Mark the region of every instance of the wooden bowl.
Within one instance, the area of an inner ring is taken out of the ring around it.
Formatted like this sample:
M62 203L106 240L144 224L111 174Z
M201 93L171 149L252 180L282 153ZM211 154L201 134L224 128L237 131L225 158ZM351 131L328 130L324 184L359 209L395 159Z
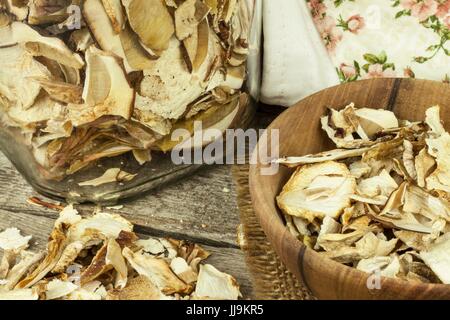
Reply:
M251 165L249 177L252 200L255 211L268 238L281 259L305 286L319 299L450 299L450 285L413 283L395 279L381 278L381 289L368 290L367 281L371 275L322 257L313 250L307 248L286 229L275 199L293 171L282 166L276 175L263 175L260 170L268 166L261 159L257 159L256 164ZM320 128L320 118L325 112L327 107L341 108L352 102L359 106L392 110L400 119L415 120L423 120L425 109L438 103L441 107L441 116L446 122L446 129L450 130L450 85L433 81L406 79L375 79L344 84L324 90L301 101L281 114L269 127L266 133L269 137L267 143L260 142L258 146L261 155L270 155L270 129L279 129L279 156L299 156L332 149L334 146Z

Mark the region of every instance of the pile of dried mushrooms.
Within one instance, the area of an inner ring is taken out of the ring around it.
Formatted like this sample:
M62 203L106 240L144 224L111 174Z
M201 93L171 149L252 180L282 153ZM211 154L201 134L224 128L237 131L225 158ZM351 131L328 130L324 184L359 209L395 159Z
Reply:
M62 210L50 235L46 251L37 253L27 250L31 236L23 236L17 228L7 229L0 233L0 247L3 251L3 256L0 262L0 300L35 300L40 299L53 300L57 299L70 300L167 300L212 299L237 300L241 295L238 284L232 276L221 272L211 265L202 263L210 254L198 245L189 242L158 238L140 239L133 231L133 225L120 215L99 211L88 217L83 217L70 205Z
M0 0L0 111L3 124L21 129L39 164L48 171L47 176L59 177L74 173L99 159L132 152L137 162L142 164L151 160L151 150L167 152L175 145L168 137L174 128L184 128L192 132L193 122L197 120L213 125L246 105L247 95L241 91L246 75L246 61L249 51L248 39L254 0L26 0L22 1Z
M428 108L425 122L399 121L391 111L356 107L352 104L340 111L330 109L328 114L321 119L322 128L339 149L311 155L281 159L277 161L291 167L298 167L277 198L277 203L285 215L287 226L292 233L307 246L316 250L325 257L369 273L379 272L383 276L419 282L450 284L450 134L446 132L440 118L440 106Z

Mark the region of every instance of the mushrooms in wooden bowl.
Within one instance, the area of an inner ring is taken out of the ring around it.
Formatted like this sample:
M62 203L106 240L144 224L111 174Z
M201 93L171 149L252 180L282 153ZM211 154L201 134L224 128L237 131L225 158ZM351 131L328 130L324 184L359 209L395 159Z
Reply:
M308 97L287 110L274 121L260 140L249 175L250 187L254 209L269 240L283 262L318 299L450 299L450 209L449 175L446 171L450 161L450 135L450 85L426 80L402 79L373 79L349 83L327 89ZM278 155L282 164L277 170L266 170L275 164L261 155ZM279 144L272 140L274 130L278 130Z

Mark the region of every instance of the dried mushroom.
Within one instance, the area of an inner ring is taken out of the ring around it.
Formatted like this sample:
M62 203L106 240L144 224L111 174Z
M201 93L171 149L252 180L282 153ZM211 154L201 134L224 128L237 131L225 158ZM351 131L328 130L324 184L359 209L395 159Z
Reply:
M122 169L116 168L111 168L106 171L102 176L89 181L86 181L78 184L81 186L91 186L96 187L105 184L114 182L131 181L136 175L131 174L121 170Z
M51 76L49 70L42 64L35 60L31 54L19 45L0 49L0 67L2 71L0 74L0 96L7 101L6 110L10 108L19 108L25 111L33 106L41 90L40 84L29 80L29 78L36 77L45 79Z
M6 251L11 250L19 250L24 249L28 247L28 243L31 238L31 236L29 236L25 237L20 234L20 230L16 228L10 228L0 233L0 248Z
M397 119L391 111L364 108L358 109L352 104L339 111L332 109L321 120L324 131L339 149L298 157L286 157L275 161L289 167L294 167L295 171L277 198L278 205L284 214L288 230L308 247L317 250L322 256L369 273L377 273L383 276L416 282L435 283L450 283L450 261L448 255L450 240L450 178L450 137L440 118L440 109L438 105L427 109L425 122L411 122Z
M233 277L218 270L211 265L202 263L210 254L199 246L190 242L158 238L140 239L133 231L133 225L128 221L119 215L98 211L91 216L82 216L70 205L62 209L51 234L45 251L34 253L27 250L31 236L22 236L17 228L7 229L0 233L0 248L4 251L0 263L0 300L142 300L237 299L241 296L239 286Z
M174 15L175 17L176 35L179 40L183 40L187 38L195 33L200 22L205 19L211 8L206 5L206 4L199 0L185 0L181 5L176 8Z
M145 46L156 52L160 52L165 50L168 48L170 40L175 31L174 22L165 4L160 0L122 0L122 3L126 10L129 23L140 39Z
M79 119L70 119L78 125L92 122L102 116L109 115L120 116L125 119L130 119L134 100L134 92L129 84L124 71L116 57L112 55L99 50L92 46L86 51L86 60L87 64L86 77L83 94L83 99L86 105L82 107L81 115L77 115ZM78 110L78 106L73 108Z
M77 54L72 52L62 40L52 37L45 37L40 34L29 26L20 22L13 22L10 26L14 41L21 45L34 56L43 56L66 66L78 69L82 68L84 65L83 59Z
M356 182L345 165L334 162L323 163L304 166L298 169L291 179L285 186L282 192L277 198L278 204L283 211L288 214L306 219L311 222L317 218L323 219L326 215L333 218L338 218L344 209L351 204L350 195L355 192Z
M237 300L241 295L240 291L235 279L231 276L221 272L211 265L206 264L201 266L194 295L195 299L203 299L226 300Z
M0 14L0 105L4 125L21 129L45 178L59 180L90 166L100 159L131 153L140 165L152 160L150 152L168 152L182 141L170 141L173 130L182 128L194 135L193 121L204 121L204 129L213 126L222 131L231 126L249 101L242 88L246 78L246 61L249 54L249 34L254 2L246 0L224 0L219 2L202 0L173 1L155 0L98 0L18 1L1 1ZM70 15L71 6L79 6L81 15ZM187 136L182 139L187 142L191 137Z
M322 127L332 141L340 148L353 149L363 147L371 146L375 144L377 140L370 140L376 133L388 129L397 128L399 124L397 119L391 111L383 110L377 110L365 108L357 109L352 104L340 111L330 109L328 115L321 118Z
M102 3L105 10L113 26L114 30L116 33L120 33L125 27L126 17L120 0L102 0Z
M438 238L434 243L430 245L424 250L420 252L420 256L423 260L427 266L429 266L439 279L445 284L450 284L450 271L449 267L450 261L450 239L449 234L445 234Z

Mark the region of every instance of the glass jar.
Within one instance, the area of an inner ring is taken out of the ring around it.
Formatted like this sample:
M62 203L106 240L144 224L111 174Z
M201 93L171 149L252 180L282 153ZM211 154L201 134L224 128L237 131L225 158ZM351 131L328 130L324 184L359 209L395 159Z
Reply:
M198 125L224 132L226 128L247 128L254 114L259 95L260 80L261 16L261 0L238 0L234 10L230 9L234 2L208 0L184 1L130 1L128 6L106 12L101 0L68 1L47 11L37 10L38 4L31 3L29 8L0 8L0 38L0 126L0 148L23 176L40 194L73 202L115 203L120 199L137 196L149 190L192 173L203 163L174 161L171 151L183 141L195 141L188 149L192 151L204 148L211 139L196 140ZM151 27L152 19L164 16L156 33ZM146 12L148 26L140 25L142 12ZM194 4L195 10L188 10Z

